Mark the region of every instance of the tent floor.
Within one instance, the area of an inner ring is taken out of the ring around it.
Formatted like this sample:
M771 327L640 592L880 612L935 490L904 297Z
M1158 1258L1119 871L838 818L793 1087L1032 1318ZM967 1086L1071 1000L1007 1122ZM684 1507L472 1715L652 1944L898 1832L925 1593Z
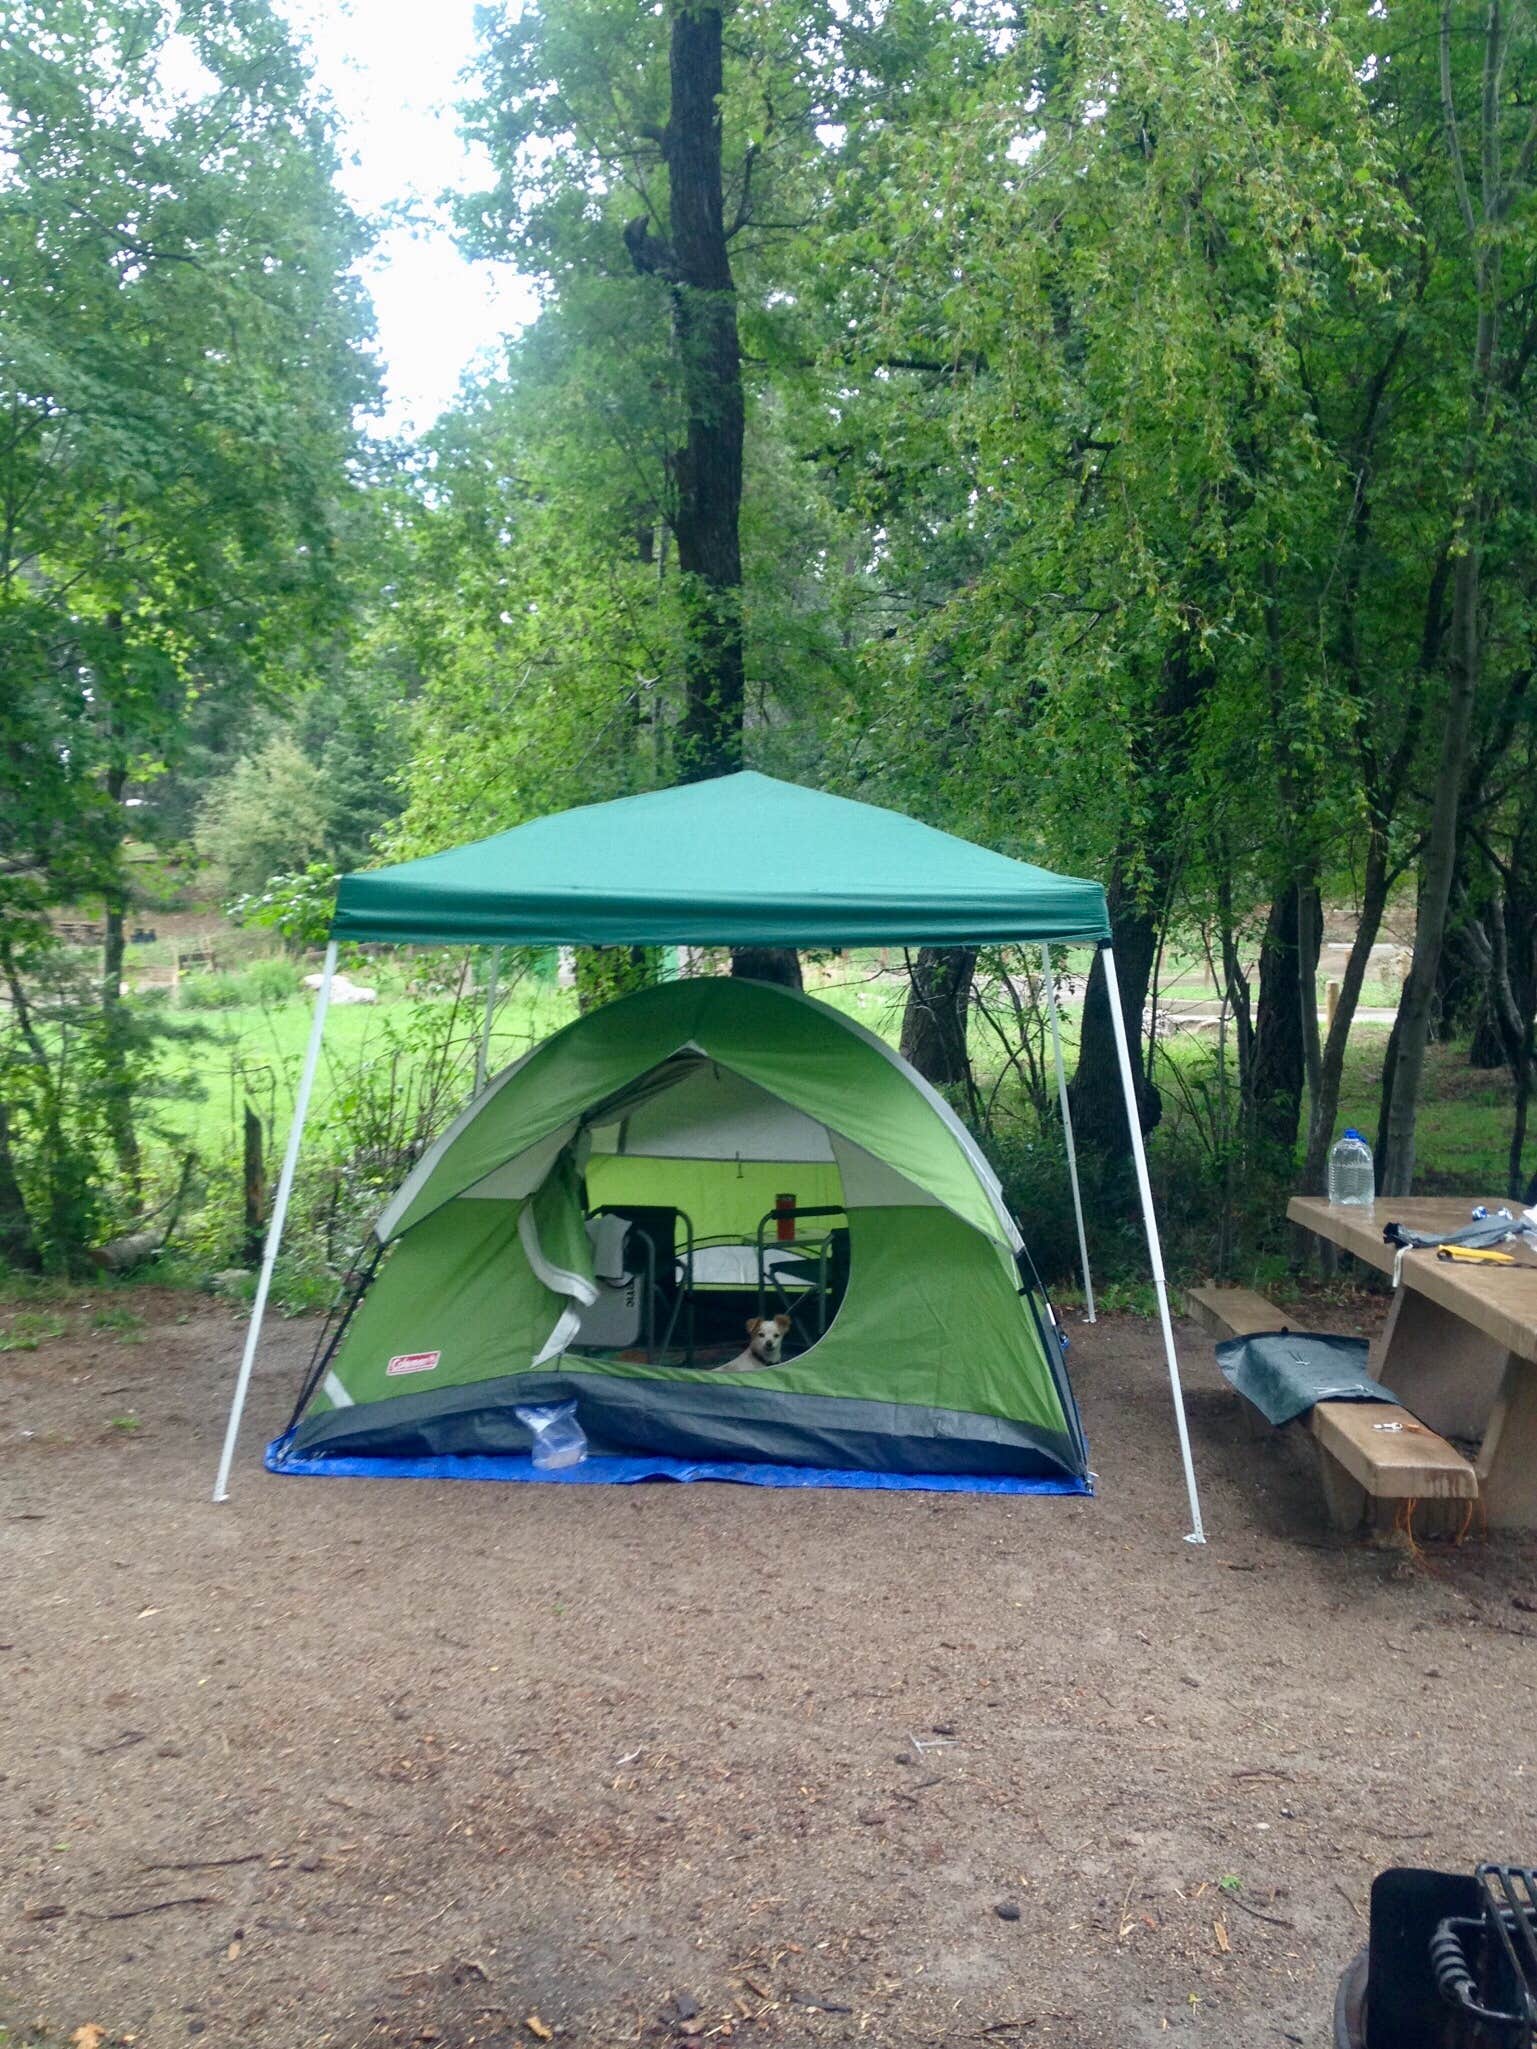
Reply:
M528 1455L391 1457L293 1455L286 1434L268 1445L263 1459L268 1471L281 1476L384 1478L426 1478L549 1485L627 1485L649 1481L712 1481L773 1488L935 1492L1038 1496L1082 1496L1094 1493L1093 1480L972 1475L918 1475L741 1461L696 1461L656 1456L590 1456L575 1466L552 1471L537 1469Z

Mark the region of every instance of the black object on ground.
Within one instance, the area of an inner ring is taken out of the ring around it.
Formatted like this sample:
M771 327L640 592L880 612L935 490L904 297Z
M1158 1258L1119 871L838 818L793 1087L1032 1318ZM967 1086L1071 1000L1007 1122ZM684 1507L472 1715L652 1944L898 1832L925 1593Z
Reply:
M1417 1869L1392 1869L1379 1875L1372 1887L1369 1944L1342 1976L1335 2011L1335 2049L1532 2049L1537 2042L1537 1876L1530 1868L1483 1864L1472 1877Z

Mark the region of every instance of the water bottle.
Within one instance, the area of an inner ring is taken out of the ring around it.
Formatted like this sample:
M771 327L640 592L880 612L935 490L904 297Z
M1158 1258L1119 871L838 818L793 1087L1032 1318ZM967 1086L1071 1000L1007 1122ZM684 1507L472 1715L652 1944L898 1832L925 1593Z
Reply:
M1329 1153L1327 1183L1328 1201L1331 1206L1370 1206L1374 1203L1375 1190L1373 1156L1369 1145L1359 1130L1348 1128Z

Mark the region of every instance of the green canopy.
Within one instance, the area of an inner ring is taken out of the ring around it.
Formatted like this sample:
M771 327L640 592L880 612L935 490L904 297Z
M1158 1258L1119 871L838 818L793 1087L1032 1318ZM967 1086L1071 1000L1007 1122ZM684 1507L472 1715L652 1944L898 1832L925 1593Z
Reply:
M800 947L902 944L952 945L1012 941L1105 942L1110 935L1103 888L992 852L892 811L744 771L718 779L569 810L436 855L342 878L332 937L396 943L794 945Z

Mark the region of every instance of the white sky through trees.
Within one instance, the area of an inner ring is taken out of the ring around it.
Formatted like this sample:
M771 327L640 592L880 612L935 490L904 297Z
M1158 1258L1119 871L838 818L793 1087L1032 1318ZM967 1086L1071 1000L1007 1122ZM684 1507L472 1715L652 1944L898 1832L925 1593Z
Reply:
M488 165L471 155L458 131L456 104L468 91L462 75L473 54L475 0L285 0L285 11L310 44L318 83L333 101L343 124L341 184L350 202L371 220L385 215L377 248L362 269L376 311L377 348L385 383L385 412L375 431L394 433L425 430L453 400L461 374L477 353L531 317L535 307L533 289L508 266L468 261L456 250L442 195L489 181Z

